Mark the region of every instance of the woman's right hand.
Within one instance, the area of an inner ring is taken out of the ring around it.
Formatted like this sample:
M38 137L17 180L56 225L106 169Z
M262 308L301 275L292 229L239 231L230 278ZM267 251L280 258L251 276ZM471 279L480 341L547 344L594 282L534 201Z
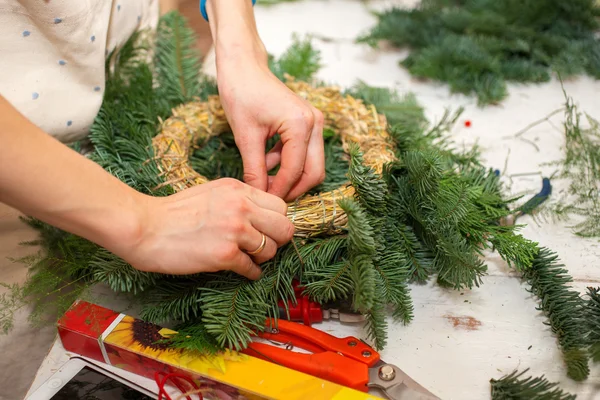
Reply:
M225 178L190 188L168 197L146 197L140 230L132 245L115 252L139 270L169 274L186 274L231 270L250 279L258 279L261 274L260 264L274 257L278 248L291 240L295 228L286 216L287 204L280 198L254 188L239 181ZM246 253L256 251L262 243L262 234L266 235L266 245L262 251L252 257Z

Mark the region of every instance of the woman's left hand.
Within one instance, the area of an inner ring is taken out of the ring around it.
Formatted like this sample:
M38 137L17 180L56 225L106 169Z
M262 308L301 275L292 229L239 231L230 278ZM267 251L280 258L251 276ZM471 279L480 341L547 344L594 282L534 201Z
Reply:
M218 85L221 102L241 154L244 168L244 181L254 187L289 201L300 196L324 180L325 172L322 113L293 92L273 75L269 69L266 51L257 31L251 0L207 0L207 10L215 47ZM278 133L282 140L266 155L266 141ZM267 172L279 164L280 168L275 177L269 177Z
M218 71L221 101L234 134L235 140L242 157L244 169L244 180L247 184L275 195L289 201L295 199L323 181L325 177L323 131L323 116L321 112L293 92L273 75L266 66L257 62L241 69L225 63ZM267 140L278 133L281 139L272 150L266 153L265 147ZM275 176L268 176L267 172L280 164L280 168Z

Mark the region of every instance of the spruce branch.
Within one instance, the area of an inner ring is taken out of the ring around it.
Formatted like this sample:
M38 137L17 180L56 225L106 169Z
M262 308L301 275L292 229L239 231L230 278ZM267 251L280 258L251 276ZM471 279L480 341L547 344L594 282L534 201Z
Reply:
M351 158L350 167L348 171L348 176L357 193L358 200L368 213L376 214L386 210L388 199L388 190L386 182L370 168L364 165L363 157L359 147L356 143L352 143L349 148L349 154Z
M376 350L382 350L387 344L387 325L385 309L385 305L381 298L375 297L372 307L366 314L366 328L368 339L372 341Z
M195 46L195 32L188 27L185 18L178 13L172 12L162 17L158 25L154 62L156 73L158 99L164 102L164 107L170 109L171 104L178 104L188 101L201 94L201 72L200 55Z
M146 290L141 297L143 300L143 307L140 316L143 320L157 324L173 321L177 321L183 323L188 323L201 317L201 287L205 281L203 278L198 280L191 278L184 280L164 280L150 289Z
M373 258L375 251L375 243L373 237L374 233L372 228L369 224L367 215L355 199L342 199L338 203L348 216L348 244L349 260L351 267L351 275L354 286L354 295L353 305L357 311L364 312L372 308L375 295L375 280L374 273Z
M101 282L106 283L114 292L126 292L136 294L141 292L155 284L158 274L155 274L141 271L134 268L123 260L103 248L98 248L88 265L90 269L94 271L93 275L96 282Z
M600 362L600 288L587 287L587 296L588 298L585 305L585 310L586 328L588 332L587 339L590 347L589 350L591 359L595 362Z
M530 370L527 369L521 372L515 371L499 379L490 379L492 400L575 400L576 396L563 391L559 388L557 383L549 382L543 375L540 377L533 377L521 378Z
M310 38L301 39L298 35L294 34L292 38L292 44L278 60L273 57L269 57L269 67L276 77L283 81L287 75L302 81L311 81L315 75L322 67L320 52L313 47Z
M442 0L427 0L416 7L407 9L395 7L376 14L378 23L357 41L377 46L378 41L385 40L399 47L410 49L410 55L400 63L414 76L446 82L452 92L476 95L480 105L499 103L507 96L507 82L544 82L550 80L552 71L566 76L586 73L594 77L600 76L600 43L595 36L599 24L596 16L600 7L592 0L579 0L566 3L549 0L528 0L517 3L510 0L485 0L466 2L458 2Z
M198 320L194 320L184 324L179 325L176 329L177 334L168 335L166 339L159 342L169 346L169 348L195 352L199 353L201 355L213 355L219 352L221 348L212 335L208 333L204 325Z
M531 287L530 291L537 296L540 301L539 309L545 312L548 319L548 324L557 337L559 346L562 350L568 376L577 381L585 380L589 374L586 334L586 319L583 302L578 292L571 289L568 284L573 281L564 266L559 263L558 256L547 248L540 248L538 253L531 266L523 271L523 277Z
M211 334L220 346L239 350L246 348L254 331L264 329L264 321L270 306L267 302L267 294L262 280L251 282L241 277L226 273L216 275L201 288L201 298L203 314L202 320L207 332Z

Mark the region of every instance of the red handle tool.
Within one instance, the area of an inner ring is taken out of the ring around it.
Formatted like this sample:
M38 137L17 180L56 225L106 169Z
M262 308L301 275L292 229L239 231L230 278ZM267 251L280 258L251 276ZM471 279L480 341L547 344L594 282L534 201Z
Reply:
M294 281L295 302L292 300L287 300L287 304L280 300L278 305L281 319L287 319L294 321L303 322L304 324L309 326L313 323L319 323L323 321L323 311L320 305L317 303L310 301L308 297L302 294L302 288Z
M303 294L304 288L295 280L293 284L295 299L286 301L280 300L278 304L279 308L279 319L283 319L292 321L301 322L310 327L314 323L319 323L324 320L337 319L341 322L351 323L364 322L365 316L357 313L349 312L345 312L335 307L328 308L310 300L309 297Z
M283 365L283 366L364 392L368 392L369 374L369 369L380 361L380 355L370 347L355 337L338 338L316 329L300 324L283 320L275 321L269 318L265 332L259 333L258 336L275 343L285 345L285 348L279 347L264 343L252 342L244 352L246 354ZM309 354L290 351L294 346L313 352Z

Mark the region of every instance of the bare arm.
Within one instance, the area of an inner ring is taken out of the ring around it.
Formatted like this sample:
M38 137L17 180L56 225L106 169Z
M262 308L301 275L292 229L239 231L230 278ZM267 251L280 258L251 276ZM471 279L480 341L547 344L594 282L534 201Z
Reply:
M258 265L274 256L277 248L290 240L293 234L293 227L285 215L287 207L281 199L236 181L223 179L198 186L168 197L151 197L139 193L105 171L97 164L67 147L38 128L0 96L0 201L41 220L94 242L114 253L141 270L174 274L187 274L205 271L232 270L252 279L258 278L261 272ZM261 243L261 232L267 236L267 245L261 253L252 258L245 253L255 250Z
M143 196L103 170L100 166L74 151L42 131L21 114L4 98L0 95L0 201L20 210L25 213L65 230L84 237L103 246L114 247L111 228L118 225L123 246L130 246L139 234L142 208L140 206L145 200Z
M290 91L268 71L266 53L257 33L250 0L209 0L208 9L216 44L218 80L225 108L243 157L247 185L232 180L224 179L198 186L168 197L150 197L137 192L106 172L98 165L65 146L42 131L0 96L0 201L34 217L99 244L141 270L177 274L185 274L206 271L233 270L254 280L260 276L259 264L273 257L277 249L291 239L294 229L286 214L287 207L283 199L298 196L323 179L324 169L322 138L322 117L319 112ZM283 145L265 157L264 150L266 138L280 132ZM282 168L273 182L267 180L266 171L281 162ZM266 246L260 253L251 257L247 254L262 246L262 234L266 235Z

